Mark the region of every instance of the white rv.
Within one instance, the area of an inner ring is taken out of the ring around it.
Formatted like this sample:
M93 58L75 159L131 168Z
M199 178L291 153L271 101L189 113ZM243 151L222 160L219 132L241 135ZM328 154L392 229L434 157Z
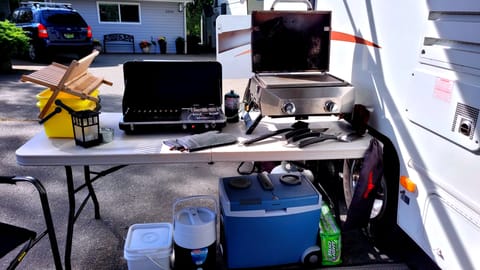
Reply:
M385 166L384 185L386 192L384 219L372 219L373 225L380 229L392 219L441 269L480 269L480 172L477 167L480 163L480 130L478 121L480 106L480 2L475 0L423 0L387 1L326 0L315 3L314 10L332 11L330 64L329 72L351 83L355 88L355 103L365 105L370 110L369 132L383 144ZM248 37L238 38L236 44L220 44L219 36L228 33L234 28L248 32L250 20L246 13L241 15L221 16L217 19L217 58L224 66L224 76L247 77L251 75ZM241 10L237 5L245 4L249 1L235 1L236 10ZM264 7L268 10L271 4L265 0ZM303 3L292 3L293 8Z

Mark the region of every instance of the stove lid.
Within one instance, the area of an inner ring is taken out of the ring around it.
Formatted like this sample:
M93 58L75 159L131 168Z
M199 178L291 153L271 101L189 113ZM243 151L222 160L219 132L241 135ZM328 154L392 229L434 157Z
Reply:
M122 103L122 109L124 114L129 108L170 108L178 109L185 108L190 108L194 105L201 107L221 106L222 102L222 76L220 63L216 61L178 60L173 61L167 60L150 60L138 61L134 60L125 62L123 66L123 70L125 86Z
M329 68L331 21L331 11L252 11L252 32L251 36L252 64L252 71L256 73L291 73L314 72L326 72Z

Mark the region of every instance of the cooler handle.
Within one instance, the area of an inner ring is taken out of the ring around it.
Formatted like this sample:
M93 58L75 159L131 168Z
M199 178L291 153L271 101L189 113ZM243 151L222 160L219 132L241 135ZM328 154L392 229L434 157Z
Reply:
M285 3L302 3L306 4L307 8L307 10L313 10L313 8L311 2L307 0L275 0L272 4L272 5L270 9L272 11L274 10L274 6L278 3L284 2Z

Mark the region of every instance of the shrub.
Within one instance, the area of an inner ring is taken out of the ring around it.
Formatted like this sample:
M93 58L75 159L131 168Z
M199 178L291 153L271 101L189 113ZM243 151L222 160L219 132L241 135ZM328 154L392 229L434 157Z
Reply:
M15 55L19 55L23 54L28 50L29 38L22 29L7 20L3 21L0 21L0 49L1 53L0 58L5 59L9 59Z

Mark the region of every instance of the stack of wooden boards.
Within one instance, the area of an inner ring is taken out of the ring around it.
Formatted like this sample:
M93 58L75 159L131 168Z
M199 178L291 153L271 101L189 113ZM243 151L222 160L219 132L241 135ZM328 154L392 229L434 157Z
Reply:
M96 49L92 53L79 60L72 60L71 64L67 66L54 62L46 67L27 75L22 75L21 81L26 82L32 82L49 88L53 92L45 105L39 115L40 120L44 118L49 108L50 108L61 91L77 96L82 99L88 99L99 103L99 98L89 95L102 84L112 85L112 82L107 81L100 77L92 75L88 70L89 67L99 53Z

